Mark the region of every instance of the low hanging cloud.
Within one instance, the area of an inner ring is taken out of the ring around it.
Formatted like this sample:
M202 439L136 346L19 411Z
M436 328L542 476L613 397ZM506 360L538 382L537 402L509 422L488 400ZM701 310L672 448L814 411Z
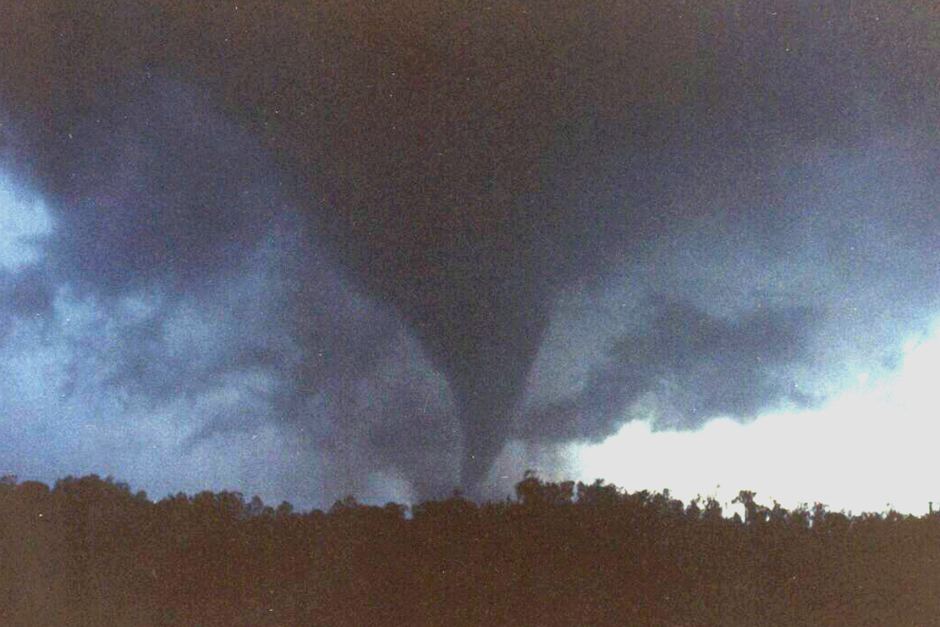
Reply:
M807 308L764 307L729 319L712 315L689 302L656 298L647 309L650 320L641 333L619 337L610 349L605 360L588 371L583 388L570 396L534 407L521 416L515 435L528 441L548 437L561 442L573 440L601 441L631 417L646 417L637 406L643 400L654 407L654 427L694 429L709 419L723 416L751 420L763 411L785 404L804 406L813 401L791 376L791 369L811 360L810 339L816 331L813 312Z
M158 81L159 88L125 107L120 131L78 127L71 136L83 146L67 159L75 176L46 182L61 192L45 204L26 176L0 209L7 221L25 226L5 233L5 267L0 273L0 339L7 382L0 395L0 412L7 416L30 415L12 441L25 451L28 441L54 428L55 439L43 473L101 472L103 458L111 472L159 486L174 484L115 451L148 449L156 415L178 433L156 447L190 473L184 484L199 488L199 467L217 469L205 479L234 480L250 451L276 445L298 454L277 458L240 483L271 498L288 493L299 503L324 505L345 493L382 492L374 483L402 482L424 495L443 493L459 482L454 470L460 444L449 393L394 310L359 291L314 234L306 214L293 208L292 196L280 185L270 156L198 96L171 81ZM403 426L425 438L403 438ZM111 438L100 438L100 429L110 429ZM47 215L33 216L39 203ZM44 363L27 356L46 354Z

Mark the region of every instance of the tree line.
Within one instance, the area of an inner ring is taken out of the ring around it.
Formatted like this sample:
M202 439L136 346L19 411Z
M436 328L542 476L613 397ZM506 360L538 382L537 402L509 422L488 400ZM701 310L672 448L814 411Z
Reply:
M392 502L382 507L359 504L352 496L338 501L327 511L296 512L287 502L275 508L233 492L179 494L154 502L122 483L93 476L60 479L54 486L7 477L0 480L0 624L35 625L765 625L938 624L940 614L940 516L832 512L820 504L793 509L759 504L753 491L738 495L746 516L727 517L714 498L683 503L666 492L628 492L607 483L547 482L528 472L516 486L515 498L478 504L459 495L406 507Z

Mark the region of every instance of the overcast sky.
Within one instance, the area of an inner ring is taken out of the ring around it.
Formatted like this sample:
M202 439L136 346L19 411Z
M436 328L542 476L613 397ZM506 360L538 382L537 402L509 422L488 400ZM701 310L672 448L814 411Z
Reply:
M504 495L530 466L550 477L603 478L627 487L729 497L746 488L791 505L819 500L842 509L923 509L940 494L930 462L940 405L936 392L940 312L940 13L935 2L726 2L495 3L222 3L206 7L164 2L20 3L0 19L0 473L49 481L68 474L110 474L158 498L170 492L229 489L321 508L349 492L375 503L449 494L456 485L481 498Z

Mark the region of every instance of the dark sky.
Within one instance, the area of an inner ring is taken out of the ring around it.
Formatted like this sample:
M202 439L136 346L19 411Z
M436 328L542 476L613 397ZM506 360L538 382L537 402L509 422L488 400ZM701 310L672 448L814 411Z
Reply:
M464 2L360 3L346 1L301 3L31 2L8 7L0 21L0 371L0 470L47 478L69 473L113 474L155 490L231 487L317 505L343 494L431 496L459 486L482 496L506 488L489 470L508 442L551 448L575 441L599 442L642 413L659 429L694 429L719 416L748 422L773 409L819 407L862 371L889 372L899 364L901 345L940 315L940 49L936 2Z

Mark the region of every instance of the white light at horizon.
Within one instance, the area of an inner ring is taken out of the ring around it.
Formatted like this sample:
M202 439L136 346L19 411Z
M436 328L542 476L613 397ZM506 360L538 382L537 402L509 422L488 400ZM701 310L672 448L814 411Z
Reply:
M769 413L746 425L727 419L713 420L695 432L653 431L648 421L633 421L600 445L576 445L571 448L580 480L591 481L598 477L629 490L669 488L674 496L687 501L699 494L728 504L741 489L755 490L759 503L770 505L774 499L791 508L804 503L823 502L835 510L884 511L890 508L916 514L927 512L929 501L940 501L940 476L937 472L938 428L940 421L940 324L926 340L905 343L903 364L896 371L879 379L860 376L858 385L816 409Z

